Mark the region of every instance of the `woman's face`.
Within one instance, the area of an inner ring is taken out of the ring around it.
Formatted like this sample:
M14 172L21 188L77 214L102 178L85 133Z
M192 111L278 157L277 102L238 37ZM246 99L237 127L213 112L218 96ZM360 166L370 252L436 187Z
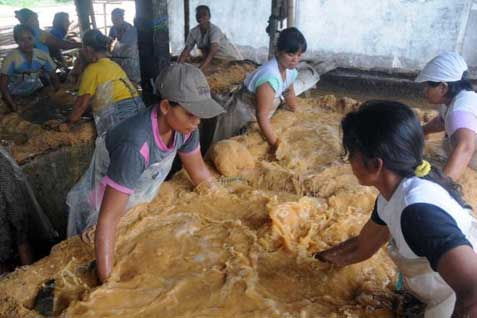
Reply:
M180 105L173 106L172 107L168 101L162 101L161 104L161 110L166 119L166 121L170 127L174 130L184 134L188 134L192 133L196 129L197 129L200 122L200 118L192 114Z
M119 27L123 24L124 20L124 17L119 15L111 15L111 19L113 24L115 27Z
M280 65L285 68L288 69L294 69L299 64L302 54L301 50L295 53L292 53L281 51L277 53L277 59Z
M68 31L70 24L69 17L67 16L66 15L62 21L62 26L65 31Z
M210 20L210 17L207 10L203 9L201 10L199 10L196 15L196 21L202 26L207 26Z
M350 155L349 160L353 173L356 177L361 185L368 186L372 186L375 184L376 172L376 167L373 165L368 164L368 165L365 164L364 157L360 152Z
M26 52L31 52L33 51L34 43L33 35L32 33L28 31L23 31L19 36L17 40L17 43L21 51Z
M427 101L432 104L442 104L444 103L448 100L445 96L448 90L448 88L447 84L443 83L441 83L437 86L430 86L428 82L424 82L424 95Z

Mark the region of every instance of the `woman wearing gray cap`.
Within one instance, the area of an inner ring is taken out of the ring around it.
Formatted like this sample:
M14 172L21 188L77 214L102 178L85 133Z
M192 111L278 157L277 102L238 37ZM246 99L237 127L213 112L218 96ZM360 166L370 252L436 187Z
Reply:
M477 94L473 91L471 82L468 77L468 68L466 62L457 52L446 52L439 55L428 62L415 81L425 84L425 98L431 104L444 106L441 110L441 114L423 126L424 134L428 134L445 131L448 138L445 143L448 153L448 158L443 170L446 175L457 181L467 166L477 170L477 157L475 153L477 138Z
M109 277L113 266L113 255L117 226L122 215L129 209L141 203L150 202L157 194L160 186L170 170L174 157L178 154L193 184L197 185L212 178L203 160L200 150L198 126L201 118L210 118L216 116L225 110L211 98L209 87L205 77L199 69L189 64L175 64L163 71L156 80L156 87L162 98L159 104L128 119L111 129L97 142L95 152L89 169L78 183L68 194L67 201L69 207L68 236L79 234L89 227L97 223L95 241L98 278L103 282Z

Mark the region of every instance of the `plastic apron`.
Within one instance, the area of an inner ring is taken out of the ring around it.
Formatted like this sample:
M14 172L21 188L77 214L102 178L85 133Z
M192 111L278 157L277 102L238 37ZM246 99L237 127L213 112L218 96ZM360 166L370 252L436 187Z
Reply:
M69 208L67 235L69 237L80 234L86 229L96 224L106 186L103 179L107 172L110 162L109 154L106 148L104 136L99 136L96 141L96 148L89 168L79 181L68 194L66 202ZM165 158L159 162L152 164L141 174L133 193L129 197L126 210L134 207L142 203L147 203L153 200L159 190L160 186L167 176L172 166L176 153L175 149Z
M455 294L451 287L445 282L438 272L433 271L427 259L424 257L410 259L404 257L399 253L394 240L391 240L388 246L388 254L394 262L403 276L403 282L406 289L422 302L426 304L425 318L450 318L454 309L456 298ZM477 253L477 220L473 218L471 228L467 237Z
M132 96L136 93L135 89L127 78L123 78L121 79L108 81L98 86L92 101L93 114L97 133L98 136L102 136L109 129L115 126L124 120L136 114L145 107L142 101L139 97L132 97L131 98L115 102L113 100L113 85L114 81L121 81L129 90Z
M127 75L130 80L135 83L140 83L141 79L140 71L139 58L139 54L138 50L137 45L131 44L126 44L119 42L117 42L112 51L112 60L119 64L123 69Z
M226 112L218 116L212 140L212 143L238 135L251 123L257 121L256 116L256 102L254 94L250 93L244 85L239 90L232 94L226 99L223 101L218 101L222 106ZM268 117L271 118L277 109L281 102L280 98L274 98L274 100Z
M293 83L295 94L297 96L310 89L313 88L320 79L318 72L309 64L302 61L297 67L298 74L296 79Z
M40 79L40 72L33 72L31 73L17 74L9 76L8 89L11 95L22 96L29 96L35 92L39 89L43 87L43 85Z

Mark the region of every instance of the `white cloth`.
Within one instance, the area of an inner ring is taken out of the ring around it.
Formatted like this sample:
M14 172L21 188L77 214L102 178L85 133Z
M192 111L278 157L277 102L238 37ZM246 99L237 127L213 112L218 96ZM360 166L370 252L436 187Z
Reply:
M417 77L416 76L415 82L424 82L428 81L435 82L453 82L461 80L464 72L468 70L468 67L464 59L458 53L454 52L444 52L437 56L427 63L423 69Z
M415 177L403 180L393 194L390 200L386 201L381 194L377 199L377 211L380 218L386 223L391 234L392 240L388 250L391 257L404 277L404 283L407 289L427 305L425 317L442 318L450 318L455 302L455 294L438 272L434 272L426 258L417 256L408 245L404 237L401 226L401 214L407 206L417 203L425 203L434 205L439 207L451 216L468 241L477 249L477 223L474 217L454 200L447 191L440 186L430 181Z

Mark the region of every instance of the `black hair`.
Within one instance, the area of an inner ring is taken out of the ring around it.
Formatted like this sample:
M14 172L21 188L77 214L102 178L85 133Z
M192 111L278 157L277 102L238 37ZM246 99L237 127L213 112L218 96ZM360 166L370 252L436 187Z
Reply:
M452 99L456 96L462 91L464 90L469 91L473 91L473 87L469 77L469 72L464 70L461 80L457 81L450 82L446 82L448 89L446 94L445 95L446 98ZM428 81L427 84L432 87L436 87L443 82L438 82Z
M63 27L63 22L67 17L69 20L69 14L65 12L57 12L54 16L53 22L52 23L53 27L54 27L58 28Z
M211 18L211 13L210 8L206 5L200 5L198 6L197 6L195 10L196 12L196 16L198 15L199 11L204 10L206 10L208 13L209 18Z
M281 52L280 51L288 53L295 53L299 52L304 53L307 49L307 43L305 38L301 32L295 27L291 27L281 31L278 38L277 43L277 51Z
M26 24L32 16L36 16L37 14L33 11L27 8L23 8L15 11L15 16L19 21L22 24Z
M399 102L382 100L370 100L360 106L359 110L349 113L342 119L341 123L344 154L351 158L358 152L363 156L365 166L369 167L378 157L382 160L385 168L404 178L415 176L415 169L423 162L424 136L420 123L415 114L409 107ZM462 207L468 207L462 196L461 187L443 174L441 170L432 166L430 173L422 178L441 185Z
M86 46L92 47L95 51L100 52L107 52L112 41L113 40L109 37L104 35L98 30L94 29L95 30L90 30L86 31L83 37L83 45Z
M32 29L28 26L23 24L18 24L14 27L13 31L13 35L15 42L18 42L19 39L21 34L25 32L29 32L33 35L34 33Z

